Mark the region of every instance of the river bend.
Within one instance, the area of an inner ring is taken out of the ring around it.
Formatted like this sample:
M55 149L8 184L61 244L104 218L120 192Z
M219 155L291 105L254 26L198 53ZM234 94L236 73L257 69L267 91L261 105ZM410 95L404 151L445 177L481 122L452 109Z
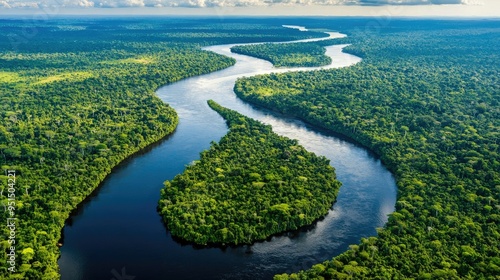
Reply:
M136 279L271 279L274 274L301 270L339 254L346 250L349 244L358 244L361 238L376 235L376 228L386 224L388 214L393 212L396 199L395 180L389 171L365 148L310 126L300 121L251 106L237 98L233 92L234 81L240 77L277 72L324 69L349 66L359 62L361 58L341 52L344 45L328 46L326 54L332 57L333 64L322 67L310 68L276 69L268 61L229 52L232 45L217 45L204 49L235 58L237 64L226 69L208 74L190 78L163 87L157 90L158 96L176 110L179 116L179 125L172 135L119 165L105 180L95 196L83 203L77 212L66 223L64 230L64 245L61 249L61 257L58 262L63 280L116 279L134 275ZM164 181L182 172L187 164L199 158L199 153L209 147L211 141L217 141L228 132L224 120L205 103L210 98L224 106L271 125L276 133L295 139L308 150L328 158L336 169L337 177L343 184L339 192L337 201L326 217L310 229L278 237L252 245L226 248L198 248L174 240L164 226L156 210L160 190ZM344 36L339 33L329 33L330 38Z

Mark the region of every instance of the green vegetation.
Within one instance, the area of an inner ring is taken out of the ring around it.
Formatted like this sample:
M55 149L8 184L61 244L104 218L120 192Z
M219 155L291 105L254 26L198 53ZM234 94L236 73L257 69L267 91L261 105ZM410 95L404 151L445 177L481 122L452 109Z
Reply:
M89 72L79 71L81 72L71 72L54 75L43 78L33 84L37 85L44 84L53 82L58 81L66 80L70 82L75 82L84 80L89 78L93 76L93 74Z
M9 72L2 71L1 73L0 71L0 83L14 83L20 80L20 78L18 74L17 73Z
M362 29L349 29L350 37L341 41L353 43L347 51L364 56L364 61L356 66L335 70L267 75L239 80L235 88L238 96L253 103L299 117L313 124L347 135L376 152L396 176L399 190L396 208L384 229L380 229L378 236L365 239L341 255L297 274L279 275L274 279L403 279L497 279L500 273L500 157L498 152L500 135L500 66L499 62L500 29L497 21L468 21L464 22L432 21L395 21L375 34ZM260 94L260 87L265 87L265 94Z
M110 61L105 61L101 63L108 64L147 64L152 63L154 62L154 58L147 56L143 57L134 57L123 59L114 60Z
M4 223L9 215L7 208L7 170L16 169L16 200L15 205L16 229L16 272L10 273L6 262L10 247L7 240L11 230L4 226L0 231L0 263L0 279L59 279L57 260L59 253L57 245L65 221L73 209L89 195L120 161L173 131L178 121L174 110L157 98L154 92L159 86L187 77L215 71L233 65L234 60L198 49L203 45L263 40L290 40L318 34L303 34L283 28L268 28L262 25L243 24L236 22L221 24L215 21L207 28L207 21L173 19L167 20L125 20L62 19L51 21L40 21L36 25L19 20L0 20L0 164L2 171L0 178L1 203L0 218Z
M241 97L254 103L297 116L317 125L348 135L376 152L397 177L399 190L397 209L378 236L365 239L340 256L298 274L276 276L276 278L346 278L495 279L500 273L500 160L498 154L499 124L499 20L469 21L416 21L393 20L390 24L383 22L370 32L367 19L307 19L307 25L345 30L349 37L336 42L354 44L346 50L365 59L361 64L346 69L264 76L239 81L235 89ZM154 95L154 90L163 84L230 66L233 60L199 50L202 45L288 40L321 35L268 26L269 22L249 24L247 19L218 20L158 19L100 20L74 18L33 23L14 20L0 20L0 163L3 172L0 176L0 219L7 219L7 169L16 169L16 273L10 273L5 265L0 266L0 279L58 279L57 245L64 222L70 213L103 179L124 158L170 133L176 125L176 113ZM242 180L240 185L223 185L228 195L240 194L229 186L251 186L252 191L266 190L272 180L261 170L280 170L275 176L282 176L280 166L251 171L233 169L250 155L230 165L216 165L197 174L195 169L217 152L236 157L232 150L248 152L246 145L222 150L222 142L201 155L203 159L185 173L192 175L214 173L212 177L188 177L187 183L229 179L229 172ZM275 213L287 218L276 221L260 212L261 221L279 231L298 227L301 217L313 220L313 216L298 212L297 202L305 195L286 194L285 201L270 202L266 214ZM246 229L255 240L261 232L254 220L245 218L243 228L233 222L218 231L219 243L248 243ZM186 230L180 226L178 235L200 243L213 242L195 232L211 220L207 217L204 224L191 212L177 218L200 221ZM9 229L4 226L1 231L2 265L7 263ZM323 208L310 211L322 216L333 199L320 201ZM320 180L318 176L298 175L291 182ZM263 132L270 129L264 127L244 136L248 146L256 131ZM283 152L284 146L279 146L280 155L291 156L302 149ZM202 184L189 188L191 196L204 189ZM241 214L239 205L234 211L226 210L234 219ZM200 193L201 207L212 206L215 199L203 201ZM235 123L254 127L252 121L238 119ZM314 198L335 193L314 194ZM307 50L302 50L300 57L307 56ZM179 211L195 210L186 206ZM230 130L244 131L242 126ZM304 47L314 53L315 47Z
M172 234L192 242L205 245L210 243L225 244L243 244L265 239L274 234L295 229L310 224L321 216L325 215L334 202L340 184L335 178L334 170L327 159L308 152L294 140L279 136L272 132L271 127L246 117L234 111L222 107L213 101L209 101L209 106L225 118L230 132L217 143L213 143L210 149L201 153L201 159L170 181L165 182L165 188L162 189L159 210Z
M323 42L295 43L286 43L274 44L270 43L249 45L235 46L231 48L231 52L252 56L270 61L275 67L308 67L329 65L332 61L330 57L325 55L326 48L324 48L325 44L332 43L332 40L327 40Z

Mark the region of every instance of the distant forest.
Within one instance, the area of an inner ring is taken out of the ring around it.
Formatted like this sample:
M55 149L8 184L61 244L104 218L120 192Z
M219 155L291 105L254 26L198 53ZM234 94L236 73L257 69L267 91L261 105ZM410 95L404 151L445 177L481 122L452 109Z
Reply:
M329 65L333 62L330 57L325 55L326 49L322 46L326 43L334 44L334 40L326 40L324 41L305 43L287 43L275 44L269 43L263 44L236 46L231 48L231 51L237 53L252 56L270 61L275 67L308 67Z

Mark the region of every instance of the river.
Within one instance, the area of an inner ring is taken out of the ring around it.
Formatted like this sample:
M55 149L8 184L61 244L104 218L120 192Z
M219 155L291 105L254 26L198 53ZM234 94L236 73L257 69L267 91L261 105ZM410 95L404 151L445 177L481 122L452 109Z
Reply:
M358 244L361 238L376 235L376 228L386 224L388 214L393 212L396 199L396 187L394 178L374 155L362 147L335 135L312 127L298 120L254 107L238 99L232 91L236 78L274 72L290 71L290 69L276 69L267 61L231 53L229 49L232 45L218 45L204 49L235 58L237 62L234 66L212 73L183 80L158 89L157 95L176 110L179 116L179 125L173 134L139 154L121 163L105 180L94 196L84 202L66 223L63 232L64 237L59 264L63 280L112 279L137 279L270 279L274 274L301 270L339 254L346 250L350 244ZM209 98L224 106L271 125L276 133L295 139L308 150L327 157L336 169L337 178L342 182L337 201L326 217L308 229L280 236L248 246L222 248L200 248L174 240L163 224L156 208L163 182L182 172L187 164L199 158L199 153L209 147L211 141L217 141L228 132L223 119L205 104ZM362 59L342 52L343 45L327 47L327 55L332 57L333 63L320 69L343 67L358 63ZM329 33L330 37L342 37L340 33ZM300 68L300 70L312 70L320 68Z

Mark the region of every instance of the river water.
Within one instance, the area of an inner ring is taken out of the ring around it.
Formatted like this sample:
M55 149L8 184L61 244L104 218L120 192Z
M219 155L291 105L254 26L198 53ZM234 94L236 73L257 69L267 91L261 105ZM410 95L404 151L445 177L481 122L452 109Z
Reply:
M81 205L77 212L67 221L63 231L64 239L59 262L63 280L131 279L135 275L135 280L174 279L271 279L274 274L301 270L339 254L346 250L350 244L358 244L361 238L376 235L376 228L386 224L388 214L393 212L396 199L396 188L394 179L390 172L366 149L334 135L315 128L294 119L254 107L238 99L232 91L236 78L274 72L285 72L291 69L275 69L269 62L246 56L230 53L231 44L206 47L207 50L233 57L238 61L234 66L220 71L183 80L161 88L157 92L158 96L176 110L180 120L176 131L169 137L138 155L126 160L107 177L96 194ZM336 202L326 217L308 229L280 236L248 246L222 248L200 248L174 240L164 226L156 210L160 190L164 181L182 172L187 164L199 158L199 153L209 147L211 141L217 141L228 132L223 119L205 104L209 98L224 106L271 125L276 133L295 139L308 150L327 157L336 169L337 178L343 183ZM333 64L322 68L344 67L357 63L362 59L342 52L343 46L328 46L326 54L332 57ZM330 37L342 37L340 33L329 33ZM310 70L319 68L300 68L300 70Z

